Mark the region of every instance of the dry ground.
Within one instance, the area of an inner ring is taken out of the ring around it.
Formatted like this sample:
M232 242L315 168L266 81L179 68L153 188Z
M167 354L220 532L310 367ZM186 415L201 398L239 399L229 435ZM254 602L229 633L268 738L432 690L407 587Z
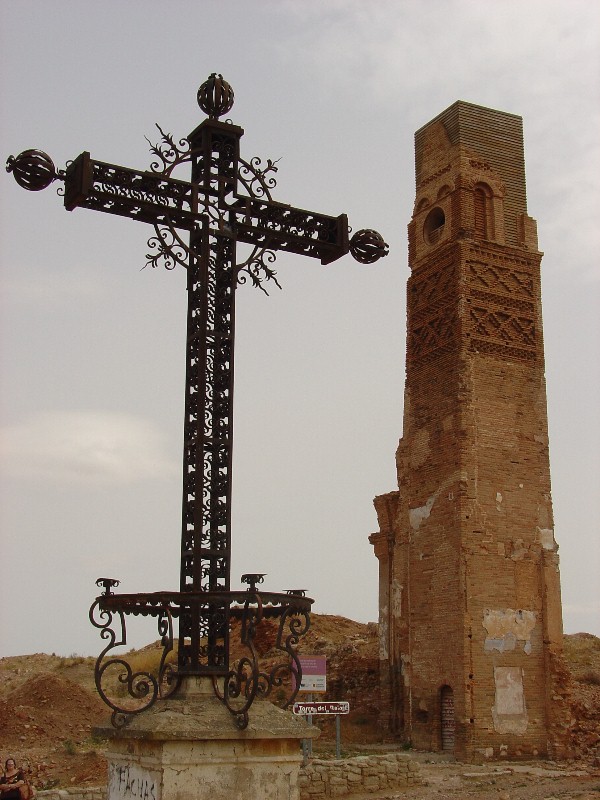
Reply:
M107 719L107 709L96 694L93 679L94 659L36 654L0 659L0 759L12 756L29 769L36 788L103 785L107 777L103 742L94 740L91 728ZM565 637L565 654L572 674L573 742L575 759L568 763L537 762L532 764L492 763L470 766L445 760L434 754L412 753L420 762L428 785L403 792L368 794L370 798L390 800L403 797L496 800L554 800L563 799L600 800L600 639L585 633ZM378 669L376 624L363 625L340 617L313 615L313 626L304 641L304 652L328 656L328 698L350 700L351 714L343 718L342 737L343 756L401 747L400 743L381 745L377 725ZM334 734L333 719L319 718L323 733L315 748L315 756L332 755ZM258 639L259 649L267 660L272 657L275 631L266 629ZM131 655L138 668L157 658L156 644Z

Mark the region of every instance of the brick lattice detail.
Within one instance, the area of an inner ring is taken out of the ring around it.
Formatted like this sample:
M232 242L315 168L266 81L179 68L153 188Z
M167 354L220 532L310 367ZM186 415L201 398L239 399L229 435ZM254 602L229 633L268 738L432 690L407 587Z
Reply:
M456 347L458 342L458 319L456 309L456 301L458 286L458 269L451 252L435 260L427 268L414 274L409 281L408 290L410 299L407 344L407 360L410 364L424 360L429 360L435 353L448 351Z
M388 732L423 749L452 749L460 757L526 758L565 755L569 721L561 657L562 627L557 547L554 539L548 451L541 306L540 265L535 221L527 215L521 119L516 116L458 102L415 134L416 198L408 232L411 275L407 286L407 348L404 429L396 454L398 490L375 499L380 529L370 539L379 562L381 718ZM428 219L438 223L432 232Z

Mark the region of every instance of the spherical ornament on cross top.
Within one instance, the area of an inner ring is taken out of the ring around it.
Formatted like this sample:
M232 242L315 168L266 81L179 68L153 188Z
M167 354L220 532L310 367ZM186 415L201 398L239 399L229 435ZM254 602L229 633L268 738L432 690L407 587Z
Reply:
M200 107L210 118L216 119L230 111L234 102L234 93L232 88L228 82L224 80L222 75L214 73L200 87L197 94L197 100Z
M48 187L57 177L55 166L52 160L45 152L34 149L28 149L15 157L11 156L7 159L6 166L7 172L12 172L16 181L21 187L30 191L39 191Z
M349 248L350 252L355 259L361 263L366 264L370 264L387 255L389 247L379 233L370 229L363 229L356 232L351 238L349 244Z

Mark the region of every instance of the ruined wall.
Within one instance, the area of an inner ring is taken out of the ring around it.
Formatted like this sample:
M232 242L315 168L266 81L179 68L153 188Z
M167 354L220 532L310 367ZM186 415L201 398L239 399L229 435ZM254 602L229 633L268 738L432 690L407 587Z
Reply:
M300 768L297 785L292 788L290 796L298 797L302 800L350 796L354 794L422 785L423 781L420 772L420 764L407 754L388 753L374 756L364 756L335 760L312 759L305 765ZM38 800L107 800L107 786L63 789L55 789L37 792ZM250 800L261 800L253 796Z
M562 632L557 547L554 539L550 487L540 289L540 262L535 221L527 216L521 120L516 116L457 102L415 135L417 191L409 233L410 276L407 289L407 364L403 435L397 451L398 492L375 499L381 531L371 537L380 565L382 615L382 699L390 705L383 723L418 747L453 750L461 756L488 755L531 756L555 754L561 749L560 727L566 719L559 682Z
M319 798L342 797L359 793L362 795L383 790L404 789L411 786L418 786L423 783L420 772L420 764L406 754L390 753L376 756L365 756L336 760L328 760L314 759L301 768L298 783L300 791L300 800L311 800Z

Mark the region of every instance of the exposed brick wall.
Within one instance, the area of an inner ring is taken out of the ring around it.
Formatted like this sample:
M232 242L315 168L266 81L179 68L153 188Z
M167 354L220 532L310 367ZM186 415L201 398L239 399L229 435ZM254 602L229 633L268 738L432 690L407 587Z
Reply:
M382 701L389 704L383 718L390 729L421 748L450 748L463 757L486 755L517 757L560 754L567 717L560 686L561 611L557 548L554 538L550 485L540 287L540 262L535 221L527 216L521 118L458 102L415 134L417 193L409 233L410 276L407 289L407 356L403 435L397 451L398 493L382 496L393 499L395 514L381 514L382 498L375 499L381 531L371 537L380 565L381 630L387 641L382 649ZM442 727L442 696L447 704Z

